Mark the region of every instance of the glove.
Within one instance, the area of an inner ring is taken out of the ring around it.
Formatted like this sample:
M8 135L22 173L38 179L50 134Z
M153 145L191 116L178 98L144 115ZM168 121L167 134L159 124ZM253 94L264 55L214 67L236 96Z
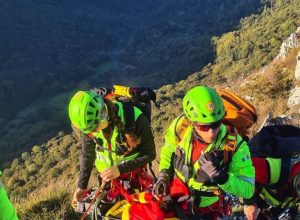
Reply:
M213 183L216 183L221 185L225 183L228 179L228 175L227 172L226 172L220 168L219 161L219 152L207 152L209 153L202 154L199 158L200 168L203 172L207 174Z
M115 179L120 176L120 172L117 166L113 166L103 171L100 175L100 178L101 176L103 182L108 182L114 179Z
M75 211L77 208L77 202L79 202L83 200L87 194L89 190L87 189L82 189L78 188L75 192L72 200L71 205L74 209Z
M165 172L160 172L158 176L158 179L153 188L152 194L155 196L160 196L158 197L166 196L168 192L168 188L170 181L169 175Z

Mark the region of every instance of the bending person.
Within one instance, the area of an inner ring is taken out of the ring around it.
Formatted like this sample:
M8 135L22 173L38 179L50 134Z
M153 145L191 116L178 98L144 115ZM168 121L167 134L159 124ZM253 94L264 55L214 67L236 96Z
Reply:
M125 125L125 116L126 112L123 102L106 100L95 93L90 91L78 91L72 98L69 105L69 116L73 126L82 132L82 150L80 164L80 173L78 187L76 191L72 203L74 207L78 201L82 200L86 191L94 162L100 175L102 182L108 182L117 178L121 178L128 173L140 168L136 175L140 175L145 174L142 168L144 167L156 157L155 145L150 125L146 118L138 108L133 107L134 121L132 130L126 130Z

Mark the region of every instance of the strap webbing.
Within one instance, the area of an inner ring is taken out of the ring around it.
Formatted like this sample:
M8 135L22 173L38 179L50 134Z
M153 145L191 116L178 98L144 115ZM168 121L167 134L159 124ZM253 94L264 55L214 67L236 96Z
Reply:
M135 127L134 112L134 106L129 100L127 101L122 101L124 114L125 124L125 132L133 132L135 131Z

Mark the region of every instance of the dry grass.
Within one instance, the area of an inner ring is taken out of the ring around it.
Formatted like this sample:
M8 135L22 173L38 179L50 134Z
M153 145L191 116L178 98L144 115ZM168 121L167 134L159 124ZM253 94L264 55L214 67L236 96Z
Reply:
M33 193L29 194L27 198L17 202L15 206L19 215L21 219L27 220L64 219L76 219L76 215L71 208L70 203L72 197L72 193L74 189L74 184L70 182L58 182L60 183L55 183L49 184L48 188L41 189Z

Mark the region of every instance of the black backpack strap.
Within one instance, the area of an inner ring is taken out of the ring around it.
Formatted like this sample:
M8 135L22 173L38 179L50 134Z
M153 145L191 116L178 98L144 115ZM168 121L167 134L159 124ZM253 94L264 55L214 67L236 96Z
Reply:
M152 162L149 162L149 169L151 173L151 174L153 177L155 182L157 182L157 178L153 170L152 166Z
M133 133L135 132L135 128L134 111L134 105L130 102L132 101L127 100L126 101L122 101L123 107L124 116L125 124L125 132Z

